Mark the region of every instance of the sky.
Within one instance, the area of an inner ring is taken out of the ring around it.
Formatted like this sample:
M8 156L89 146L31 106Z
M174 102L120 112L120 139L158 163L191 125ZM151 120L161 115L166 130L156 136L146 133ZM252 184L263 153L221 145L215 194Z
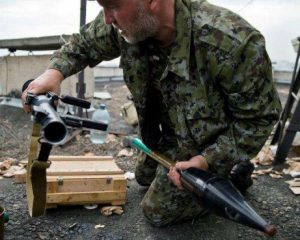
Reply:
M0 39L9 39L58 35L75 33L79 31L80 16L80 0L54 0L50 1L42 0L0 0ZM290 41L300 36L300 0L209 0L210 3L224 7L238 13L257 29L265 36L267 49L270 57L273 62L280 61L288 61L294 63L296 59L296 54ZM86 22L92 21L100 11L100 7L96 1L87 1L87 11ZM17 51L15 55L27 55L29 52L21 51ZM8 50L0 50L0 56L4 56L8 54ZM39 54L38 52L33 54Z

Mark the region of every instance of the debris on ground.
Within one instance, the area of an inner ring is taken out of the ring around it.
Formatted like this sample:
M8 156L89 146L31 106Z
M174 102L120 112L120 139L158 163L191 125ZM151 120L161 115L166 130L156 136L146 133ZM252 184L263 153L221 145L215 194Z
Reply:
M257 165L265 166L270 165L272 164L274 160L274 156L270 147L271 146L265 145L255 158L254 157L251 161L257 168Z
M96 224L94 228L97 229L101 229L105 227L105 225L98 224L97 226Z
M90 139L90 134L87 134L85 135L84 136L85 139Z
M119 215L123 213L123 211L122 207L118 206L106 206L101 208L101 213L106 216L109 216L113 214L114 213L118 214Z
M300 193L300 178L295 178L295 179L288 181L285 182L289 184L289 187L291 190L295 195L299 195Z
M133 155L133 151L131 148L130 150L126 149L122 149L118 154L118 157L123 157L124 156L129 157Z
M104 100L112 99L112 98L109 92L94 92L94 93L93 97L99 99L103 99L101 100L106 99Z
M84 152L84 156L94 156L96 155L89 150L90 149L85 149Z
M136 109L133 102L131 101L126 103L122 106L121 107L121 113L126 123L127 123L134 126L134 125L138 124L138 118L137 114Z
M16 159L10 158L9 158L5 160L1 163L0 164L0 170L4 171L9 169L12 164L15 160Z
M252 179L256 179L260 175L264 175L268 174L271 177L275 179L282 179L284 174L289 175L294 178L300 177L300 159L299 157L295 157L293 158L286 158L286 162L289 166L287 169L283 169L282 172L277 171L273 170L273 167L266 169L264 169L254 170L252 175L251 176ZM267 166L273 164L275 153L276 155L277 147L276 145L271 146L267 143L262 149L256 157L251 160L251 161L255 166L256 169L259 165L263 166ZM297 186L289 186L293 193L297 195L300 194L300 187L297 182Z
M19 166L26 167L28 163L28 160L26 159L27 160L23 160L19 161Z
M289 158L287 158L287 161L286 161L289 166L289 168L283 170L284 174L290 174L292 177L297 178L295 177L300 177L300 162L294 161L293 159Z
M14 175L14 182L17 183L24 183L26 182L26 178L27 170L24 168L20 170L15 172Z
M283 178L281 174L271 174L273 173L269 174L270 177L278 179L281 178Z
M45 240L47 238L41 234L37 234L38 238L41 240Z
M76 223L74 223L68 226L68 228L69 230L74 228L78 225L77 221Z
M260 175L262 175L272 173L273 167L272 167L268 169L263 169L256 171L254 169L253 173Z
M79 141L81 137L79 133L78 135L75 136L75 138L78 142Z
M112 134L108 134L106 141L107 143L112 142L117 142L118 141L118 137L116 135Z
M11 165L14 164L16 161L17 163L17 160L12 158L7 158L7 159L0 163L0 175L4 176L2 177L10 178L14 176L16 174L20 174L20 173L25 171L26 174L26 170L24 168L25 164L21 163L19 163L19 166L15 165Z
M124 175L126 179L131 180L135 179L135 173L129 172L129 171L124 174Z

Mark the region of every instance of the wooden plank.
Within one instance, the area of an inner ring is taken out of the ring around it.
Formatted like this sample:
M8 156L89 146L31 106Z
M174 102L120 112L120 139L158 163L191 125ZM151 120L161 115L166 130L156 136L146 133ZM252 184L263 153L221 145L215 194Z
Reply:
M124 180L125 182L127 181L123 174L116 174L112 175L83 175L67 176L63 178L67 180L78 179L107 179L109 177L113 177L111 178L118 180L116 179ZM53 181L57 181L60 176L56 176L52 175L54 176L47 176L47 182Z
M98 169L97 168L94 172L92 169L88 169L87 171L80 171L64 169L62 169L59 171L52 170L47 171L47 176L66 176L81 175L81 176L85 175L89 175L94 174L95 176L104 175L110 175L112 176L116 174L120 174L121 172L120 170L102 169L104 170Z
M26 183L27 179L26 173L27 174L26 170L25 169L17 172L15 172L14 178L14 182L17 183Z
M90 160L78 161L52 161L51 167L47 169L47 176L60 175L64 176L77 175L89 175L118 174L122 174L123 172L116 164L113 160L108 161L104 161L100 162L95 160L89 161Z
M113 201L112 200L111 205L116 206L121 205L125 205L126 201L127 200L116 200L118 201Z
M45 208L46 209L56 209L57 208L57 204L50 204L46 203Z
M124 191L120 192L112 191L104 191L102 192L89 192L67 193L51 193L47 194L47 203L50 204L76 204L101 203L110 203L114 201L121 201L126 199L126 192Z
M47 180L47 194L50 193L57 193L58 191L58 183L57 181L49 182Z
M46 203L45 209L55 209L59 206L62 205L66 206L71 205L77 205L94 204L109 204L113 206L125 205L126 204L126 200L124 199L125 200L112 201L108 201L103 203L97 202L99 201L94 202L90 202L74 203L66 203L52 204Z
M57 190L58 193L64 193L83 192L103 191L109 191L113 189L113 184L108 184L105 179L78 179L68 180L64 179L62 185L58 185Z
M65 177L58 176L54 177L47 177L47 193L56 193L83 192L106 191L114 190L115 191L126 191L127 181L123 175L119 178L112 177L110 184L107 180L107 175L104 179L104 176L100 176L100 178L86 178L83 176L70 176ZM63 180L62 185L58 185L59 178Z
M113 178L113 190L116 191L124 190L124 189L126 190L127 185L127 181L125 178L125 182L123 179L119 179Z
M49 155L49 160L52 161L113 161L113 157L111 156L55 156L51 155L50 157Z

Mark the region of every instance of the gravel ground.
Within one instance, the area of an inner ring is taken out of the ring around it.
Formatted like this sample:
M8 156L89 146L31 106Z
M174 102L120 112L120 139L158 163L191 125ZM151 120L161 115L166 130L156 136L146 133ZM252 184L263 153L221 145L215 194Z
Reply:
M123 215L117 215L105 216L100 213L100 207L89 211L82 206L60 206L56 209L49 209L43 217L35 218L30 218L27 208L25 183L15 184L13 178L3 178L0 182L0 204L5 207L10 217L10 221L5 226L5 239L10 240L51 239L82 239L121 240L125 239L150 240L205 239L209 240L234 239L270 239L262 233L213 215L207 215L201 218L174 225L158 228L153 227L146 222L139 204L147 189L138 185L134 180L127 182L127 197ZM267 175L257 177L254 184L245 197L246 201L268 222L277 228L278 234L272 239L299 239L300 233L300 199L290 191L288 184L284 182L291 178L285 174L283 179L274 179ZM27 158L31 126L30 117L23 114L21 109L11 108L0 105L0 123L14 132L18 139L19 143L10 135L0 131L1 136L0 140L1 144L0 162L9 157L16 159L14 164ZM54 147L51 153L53 155L83 155L86 149L97 155L109 155L114 156L116 163L124 172L129 171L133 172L134 164L137 157L136 151L132 157L117 157L118 152L123 149L122 142L123 135L117 136L116 141L98 145L92 144L88 138L84 138L87 132L83 132L80 139L74 139L63 147ZM100 101L106 103L113 119L112 124L126 126L120 115L120 108L127 100L129 92L121 83L112 85L96 85L98 91L108 90L112 94L113 100ZM289 87L285 85L278 85L278 90L284 104ZM106 226L97 230L93 227L99 223ZM270 168L269 166L256 169Z

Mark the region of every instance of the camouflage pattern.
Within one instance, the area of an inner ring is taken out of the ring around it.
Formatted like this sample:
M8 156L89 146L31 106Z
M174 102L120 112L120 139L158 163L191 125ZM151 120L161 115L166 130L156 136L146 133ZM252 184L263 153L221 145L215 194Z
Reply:
M141 203L143 210L145 216L150 223L155 226L161 226L170 224L175 222L184 221L196 218L206 213L197 203L193 201L186 191L181 191L176 187L170 181L167 176L169 170L165 168L161 165L158 165L155 177ZM167 149L166 145L161 145L160 151L172 159L176 159L180 158L181 151L179 147L170 149L164 152L163 150Z
M124 69L124 79L133 96L139 119L140 134L145 144L150 148L162 148L159 138L169 139L173 142L173 138L160 131L157 113L154 106L146 108L147 98L152 97L148 93L149 84L147 74L146 48L148 51L150 61L158 61L159 68L150 74L150 80L156 82L161 89L162 101L166 108L170 122L174 129L175 147L168 153L176 160L187 160L200 153L206 158L211 170L226 178L233 166L239 162L248 161L258 153L267 139L282 110L280 101L273 82L271 63L266 51L264 37L242 18L229 10L212 5L203 0L176 0L175 8L177 33L169 57L161 57L156 45L148 41L137 44L127 44L115 29L104 24L102 11L94 21L81 28L80 34L74 34L71 41L54 54L49 68L57 69L66 77L78 72L88 66L92 67L104 60L108 60L121 56L120 66ZM159 225L171 222L182 214L183 209L196 209L187 207L191 200L185 193L178 190L166 179L166 170L141 153L136 170L137 181L143 185L151 185L142 203L147 218L152 219L153 224ZM180 150L180 159L174 156Z

